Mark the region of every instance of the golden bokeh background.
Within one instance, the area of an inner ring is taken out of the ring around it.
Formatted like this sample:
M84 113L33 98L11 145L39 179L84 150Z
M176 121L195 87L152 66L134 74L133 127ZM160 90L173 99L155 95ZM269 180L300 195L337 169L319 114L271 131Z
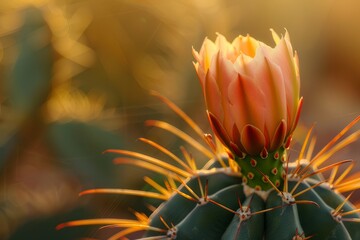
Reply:
M142 136L148 136L165 141L170 149L179 152L177 141L166 133L143 126L146 119L159 119L173 122L182 129L187 127L157 99L149 95L149 90L154 90L171 99L208 130L201 91L192 63L191 47L199 49L204 38L215 39L217 31L231 40L240 34L249 34L271 45L272 40L269 28L283 34L285 28L289 31L293 46L299 54L304 106L298 136L300 140L309 126L316 121L318 149L360 113L360 2L353 0L292 1L280 0L265 1L221 0L101 0L14 0L0 2L0 233L0 239L55 239L105 238L106 233L89 228L61 231L54 231L55 225L67 220L103 216L122 217L129 200L133 201L132 207L137 206L138 200L119 197L77 197L79 191L93 187L118 187L137 188L142 186L144 172L131 167L111 165L113 156L100 154L108 148L123 148L149 152L156 155L154 150L144 147L136 139ZM359 143L355 143L336 156L337 160L351 158L357 161L360 155Z

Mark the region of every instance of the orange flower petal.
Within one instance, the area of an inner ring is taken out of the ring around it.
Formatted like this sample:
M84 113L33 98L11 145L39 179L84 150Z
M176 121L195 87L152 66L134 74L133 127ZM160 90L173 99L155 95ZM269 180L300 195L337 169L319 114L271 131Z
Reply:
M205 72L207 72L210 66L212 58L216 53L218 51L218 47L210 40L206 38L205 39L199 53L199 61L200 65L202 66Z
M227 133L226 131L221 124L215 115L208 111L207 112L207 113L209 120L211 126L216 135L217 135L222 143L227 146L230 146L230 138Z
M237 80L232 82L229 87L228 95L232 117L238 129L242 129L245 125L250 123L258 128L263 129L265 122L265 106L264 101L265 101L263 93L259 89L257 85L249 77L243 76L239 74Z
M293 129L288 129L289 134L291 134L295 129L298 123L300 116L302 108L303 102L303 97L301 97L298 103L297 111L296 116L293 123L291 124L292 128Z
M266 47L266 46L262 48L264 54L266 58L271 59L271 63L272 62L280 67L284 80L284 84L286 91L285 90L286 96L286 102L290 120L292 123L297 110L297 106L299 98L300 84L299 80L298 71L296 68L296 63L293 54L291 44L283 36L275 48Z
M220 103L219 103L222 97L216 82L215 78L208 72L206 75L205 79L204 90L204 95L206 103L207 108L212 114L220 119L222 119L224 114L223 108L222 107Z
M243 146L242 145L241 140L241 136L239 131L236 125L234 123L232 134L232 140L233 142L241 152L246 152Z
M266 122L267 129L269 132L269 139L273 139L279 121L283 119L287 120L286 90L285 88L284 79L280 67L271 62L269 59L265 58L265 67L263 71L268 76L263 76L262 79L268 81L263 83L264 87L262 88L265 93L265 96L270 96L265 100L266 108L266 115L268 119Z
M242 53L252 58L255 56L257 48L258 48L259 44L259 42L255 39L249 36L250 35L244 36L239 35L232 43L232 44L239 54Z
M206 81L206 99L208 108L221 122L224 127L228 133L231 133L234 121L231 115L230 111L230 105L228 99L228 92L229 84L234 81L237 77L237 73L234 69L232 62L225 57L226 52L219 51L214 57L209 70ZM215 98L213 94L216 90L220 96ZM217 90L211 89L216 88Z
M271 151L273 151L277 149L281 146L282 146L285 140L286 135L287 131L286 124L285 120L282 120L278 126L275 132L274 136L271 141L270 150Z
M265 144L265 138L263 133L256 127L252 125L248 124L242 129L241 136L241 142L247 153L254 156L259 155L264 148Z
M217 46L219 50L220 50L227 60L229 60L233 63L236 59L238 54L236 52L233 45L227 41L225 37L222 35L218 33L216 34L218 35L215 42L215 43Z

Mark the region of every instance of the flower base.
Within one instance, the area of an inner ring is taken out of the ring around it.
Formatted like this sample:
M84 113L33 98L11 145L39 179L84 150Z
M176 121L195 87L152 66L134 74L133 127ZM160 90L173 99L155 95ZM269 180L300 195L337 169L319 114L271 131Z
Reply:
M269 182L269 179L277 188L282 184L285 173L283 167L283 163L286 162L286 151L283 147L278 150L268 154L266 158L249 156L249 155L243 158L236 158L236 161L240 167L240 171L242 175L242 181L248 186L258 191L266 191L272 188L272 186Z

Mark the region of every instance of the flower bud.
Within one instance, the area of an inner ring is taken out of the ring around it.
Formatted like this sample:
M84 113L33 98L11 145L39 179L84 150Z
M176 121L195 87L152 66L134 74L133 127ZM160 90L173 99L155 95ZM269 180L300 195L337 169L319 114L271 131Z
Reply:
M223 35L218 34L215 42L205 39L199 52L193 50L193 54L196 60L194 64L198 77L201 83L211 126L216 135L235 155L240 156L247 154L254 156L264 156L284 146L289 141L297 123L302 103L300 96L300 86L299 67L297 54L293 52L288 32L281 38L271 29L276 46L272 47L249 36L238 36L230 44Z

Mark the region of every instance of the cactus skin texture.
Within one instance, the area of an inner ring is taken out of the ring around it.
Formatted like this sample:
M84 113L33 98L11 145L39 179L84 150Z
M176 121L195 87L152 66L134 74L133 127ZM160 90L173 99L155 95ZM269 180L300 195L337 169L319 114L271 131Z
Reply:
M295 161L290 162L286 147L278 152L268 153L266 158L257 158L260 164L250 164L251 157L233 158L232 154L226 152L221 144L215 144L209 134L204 134L200 129L189 117L166 98L157 96L180 116L202 137L208 148L203 148L193 142L190 136L182 138L207 155L214 155L202 168L198 169L195 161L187 151L183 149L185 161L182 161L159 144L147 139L140 139L176 160L178 164L170 164L145 154L124 150L108 150L108 152L121 154L126 157L114 159L114 164L132 164L164 175L164 185L160 184L145 176L145 182L152 187L151 191L120 189L92 189L81 192L80 196L88 194L118 194L133 195L162 201L149 216L135 211L135 219L108 219L104 218L73 221L59 224L56 229L85 225L117 226L123 229L107 240L124 239L158 239L203 240L233 239L246 240L277 239L282 240L329 239L350 240L360 239L360 210L350 203L351 192L359 188L358 183L349 173L355 165L351 160L345 160L330 164L326 162L335 152L360 138L360 130L356 131L348 136L344 136L360 119L360 115L350 123L323 148L319 153L312 157L313 142L311 136L312 128L308 133L299 155ZM175 127L160 121L151 121L147 124L176 133ZM326 181L323 175L326 171L330 172L330 176ZM347 167L342 172L338 171L340 166ZM253 175L252 179L248 180L250 171ZM273 171L275 165L277 171L275 175ZM260 190L255 186L261 185Z

